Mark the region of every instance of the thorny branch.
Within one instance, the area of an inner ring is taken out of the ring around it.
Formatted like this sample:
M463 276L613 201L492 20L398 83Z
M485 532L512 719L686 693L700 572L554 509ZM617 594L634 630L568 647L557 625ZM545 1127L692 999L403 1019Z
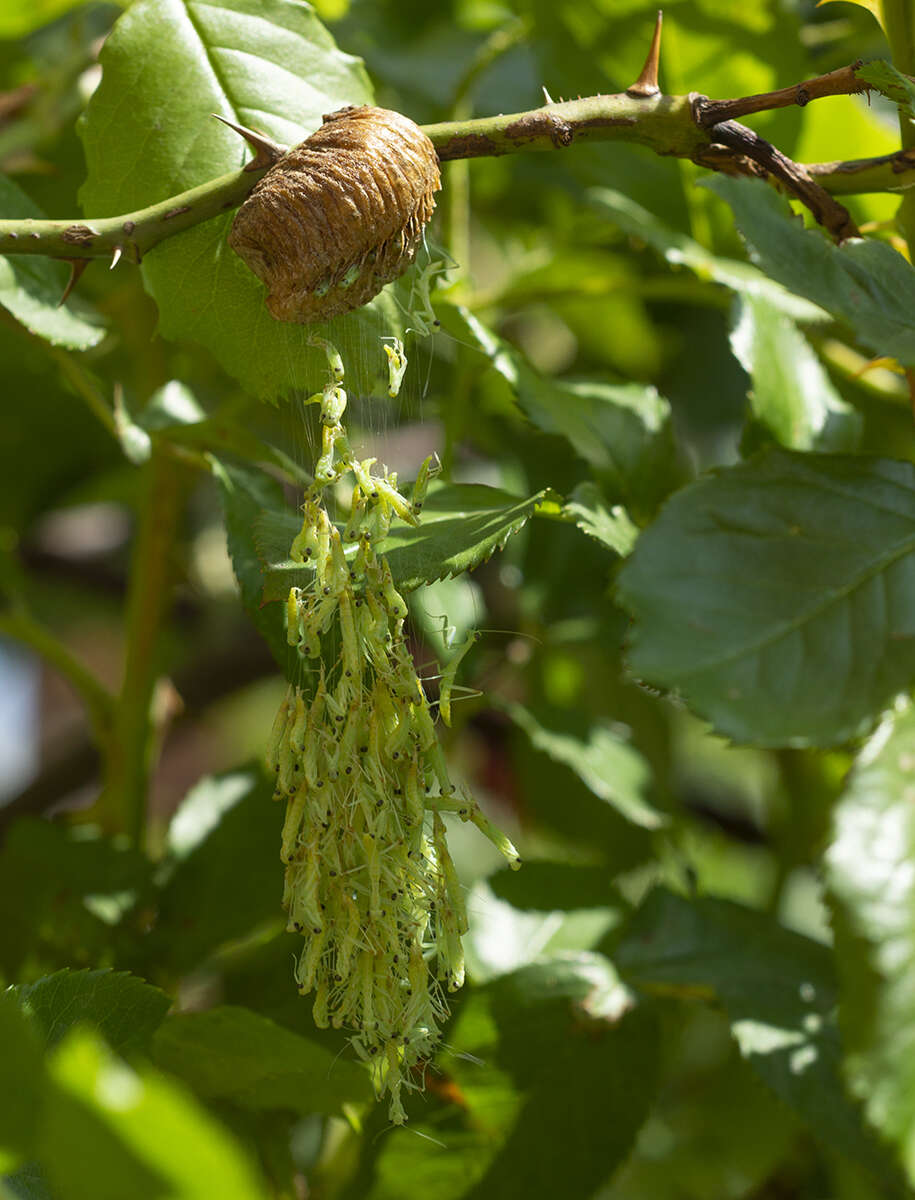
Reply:
M641 76L626 92L550 103L526 112L424 126L442 161L522 152L564 149L586 141L619 141L641 144L661 155L687 158L709 169L771 178L808 207L816 219L837 239L857 235L855 224L835 196L870 191L902 191L915 183L915 151L904 150L878 158L806 165L798 164L734 119L739 116L794 104L803 106L820 97L865 92L868 86L856 76L860 61L785 89L737 99L715 101L696 93L685 96L663 95L657 85L660 20ZM114 266L122 257L137 264L145 253L164 239L239 206L265 171L282 155L284 149L258 133L233 126L258 152L246 167L137 211L116 217L63 220L0 220L0 254L38 254L68 260L74 268L71 287L91 258L109 258Z

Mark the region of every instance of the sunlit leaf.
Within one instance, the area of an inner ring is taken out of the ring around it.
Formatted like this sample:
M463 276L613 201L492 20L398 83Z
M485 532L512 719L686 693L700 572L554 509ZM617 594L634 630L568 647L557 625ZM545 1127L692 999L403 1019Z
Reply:
M563 952L587 953L612 929L618 925L621 914L619 906L611 903L585 908L574 908L563 903L560 896L553 907L515 907L512 901L500 898L485 881L475 885L470 892L467 903L470 929L464 940L468 973L475 983L482 983Z
M114 1057L99 1039L84 1031L74 1031L58 1046L49 1066L54 1087L48 1096L37 1158L49 1176L54 1195L63 1200L121 1200L128 1196L148 1200L167 1195L179 1200L198 1200L208 1194L226 1200L260 1200L266 1193L254 1164L230 1134L174 1082L146 1069L137 1069Z
M789 317L765 300L758 297L739 302L731 335L731 348L751 378L750 407L755 427L750 436L763 432L784 447L800 450L849 451L857 448L863 426L862 418L835 390L824 368L803 335Z
M889 713L860 754L836 810L833 839L826 856L829 888L835 901L836 951L842 985L842 1028L849 1043L848 1079L875 1127L896 1146L911 1181L915 1179L915 1029L912 1017L912 996L915 989L915 884L911 868L915 847L915 709L902 701Z
M585 481L577 486L563 506L563 515L572 519L579 529L623 558L630 553L640 532L623 506L618 504L610 506L606 503L600 490L593 482Z
M549 728L544 720L519 704L511 703L504 706L510 717L527 735L533 747L572 769L594 794L608 803L627 819L645 828L656 828L665 823L666 817L652 805L647 797L651 787L651 772L646 760L619 733L608 727L596 725L577 734Z
M259 129L282 144L295 144L320 125L322 116L345 105L368 102L372 95L360 60L340 52L309 6L274 0L229 0L219 5L186 5L178 0L140 0L118 22L102 50L103 80L91 101L81 129L89 174L81 195L85 210L96 216L130 212L240 168L250 155L242 139L210 116L213 111L243 125ZM314 391L323 384L323 354L307 345L311 329L275 321L264 306L264 287L225 242L232 216L226 214L161 242L144 257L143 277L159 308L161 331L166 337L203 344L253 395L273 397L298 387ZM383 296L359 312L334 323L332 334L351 367L347 383L368 389L384 369L380 336L402 331L402 315L391 300ZM377 361L369 362L359 348L366 338L378 345Z

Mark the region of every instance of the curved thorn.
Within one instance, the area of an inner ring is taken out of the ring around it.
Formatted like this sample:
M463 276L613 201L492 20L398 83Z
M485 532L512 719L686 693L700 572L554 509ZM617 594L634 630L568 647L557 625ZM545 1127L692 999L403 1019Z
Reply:
M658 10L655 27L650 48L642 70L638 78L627 90L627 94L634 97L646 98L659 94L658 74L662 21L662 10Z
M83 273L92 260L88 258L82 258L80 259L65 259L70 265L70 276L57 306L59 308L66 302Z
M119 245L115 245L109 270L113 270L118 264L122 255L122 247Z
M265 135L237 124L219 114L213 113L211 115L240 135L255 151L255 158L244 166L245 171L259 170L271 166L286 153L287 148L280 145Z

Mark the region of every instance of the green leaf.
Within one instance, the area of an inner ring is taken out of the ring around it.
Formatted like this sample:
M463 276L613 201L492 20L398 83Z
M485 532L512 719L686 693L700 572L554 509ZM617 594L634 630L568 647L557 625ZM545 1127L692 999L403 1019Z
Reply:
M371 102L371 91L360 61L339 51L309 6L277 0L226 0L218 6L142 0L121 17L102 49L103 81L91 99L81 130L89 174L80 199L92 216L130 212L240 168L250 156L241 138L210 117L213 112L264 132L282 144L295 144L320 125L322 116L345 105ZM232 216L226 214L165 240L144 256L144 282L159 306L161 331L165 337L203 344L251 394L272 398L296 387L316 391L323 381L323 354L307 344L311 329L275 321L264 306L264 287L225 242ZM359 312L334 323L333 335L348 366L347 385L367 392L385 372L380 336L402 332L402 316L391 298L384 295ZM378 354L369 361L361 348L366 341L377 343Z
M398 587L407 591L442 578L459 576L486 562L526 525L541 506L556 501L555 494L548 488L527 497L518 497L501 489L479 484L434 484L430 488L423 506L421 523L417 526L398 525L377 549L386 557Z
M233 1138L175 1083L149 1070L139 1070L114 1057L97 1037L84 1031L73 1031L57 1049L49 1065L56 1088L49 1095L38 1158L48 1175L54 1196L62 1200L125 1200L158 1200L166 1196L181 1200L195 1200L218 1196L222 1200L263 1200L267 1193L255 1167Z
M651 771L645 759L615 730L608 726L595 724L589 729L571 733L548 728L539 717L518 703L505 703L504 710L527 735L533 747L572 769L594 794L612 806L622 816L643 828L654 829L666 823L666 817L645 798L651 787Z
M592 481L585 481L577 486L563 506L562 515L570 519L587 535L612 550L621 557L626 557L634 547L639 531L624 507L618 504L608 507L599 488Z
M121 841L103 838L90 827L69 830L51 822L23 817L12 826L0 851L0 967L14 978L28 956L43 965L55 966L102 959L122 938L121 921L148 895L151 885L149 861Z
M446 484L435 482L429 487L419 526L398 525L377 548L387 559L397 586L408 591L450 576L455 577L480 565L522 528L543 503L553 498L548 489L525 499L483 484ZM254 538L263 571L263 602L285 600L291 586L307 587L312 580L312 570L288 559L288 550L302 522L289 508L278 510L275 505L258 516Z
M766 302L774 308L797 320L808 321L824 321L827 315L821 308L793 294L752 265L739 260L719 257L688 236L665 225L652 213L621 192L605 188L592 188L586 194L586 200L600 212L610 217L619 228L631 236L646 242L660 253L673 267L686 267L702 279L712 280L747 298Z
M859 756L834 815L834 834L826 856L828 885L835 904L836 951L842 985L842 1028L849 1044L848 1077L855 1094L862 1098L868 1117L884 1137L896 1145L910 1179L915 1181L915 1030L912 1019L912 997L915 986L915 881L911 875L915 846L915 711L908 702L901 702L885 718Z
M902 108L911 120L915 114L915 84L908 76L901 73L888 61L877 59L857 68L855 73L857 78L873 86L883 95Z
M246 935L261 924L282 918L283 869L279 857L283 813L282 806L271 801L273 786L256 768L250 768L202 778L190 791L172 819L167 842L166 877L159 900L159 920L149 939L149 952L157 962L165 961L181 972L198 965L223 943Z
M128 1053L144 1047L170 1007L171 999L163 992L130 973L105 970L62 970L31 983L17 986L12 991L23 1010L33 1018L50 1046L54 1046L77 1024L90 1026L103 1036L111 1048L121 1053Z
M543 960L530 963L493 981L488 988L493 1014L500 1029L499 1057L520 1084L539 1083L544 1075L557 1074L563 1070L561 1058L570 1029L576 1023L612 1026L635 1006L634 993L621 979L614 965L603 955L590 951L577 951L551 955Z
M613 882L614 874L610 867L576 863L557 862L542 860L525 860L523 871L514 871L506 867L488 877L487 882L494 895L517 909L547 911L608 907L618 908L621 904L621 897Z
M850 327L861 342L877 354L893 356L905 365L915 365L915 272L909 263L884 241L852 239L838 247L817 230L806 230L799 218L793 216L786 202L761 181L717 175L702 182L731 205L738 228L746 242L752 259L766 273L797 294L814 302Z
M81 195L86 211L96 215L115 215L143 207L242 167L250 154L243 139L208 115L215 111L246 126L255 127L282 144L294 144L305 126L317 128L325 111L369 99L368 82L360 60L340 52L309 6L272 0L226 0L218 6L187 5L176 0L141 0L118 19L101 52L103 80L93 95L80 131L87 159L87 179Z
M484 1200L495 1196L531 1200L587 1200L627 1157L657 1088L658 1032L653 1013L642 1007L627 1012L631 999L608 962L597 954L561 956L523 969L473 993L464 1003L436 1065L442 1073L438 1087L410 1105L411 1124L374 1143L367 1137L362 1166L346 1195L348 1200L401 1200L405 1196L435 1195L436 1200Z
M653 1100L657 1078L657 1031L651 1013L637 1009L619 1020L618 1010L604 1023L599 1005L612 999L609 979L599 980L581 964L575 984L591 989L585 994L571 990L551 963L525 969L495 985L494 1006L503 1036L501 1051L510 1036L526 1032L529 1078L534 1085L506 1141L474 1188L465 1194L475 1200L493 1196L587 1198L624 1162ZM570 1017L581 1022L578 1037L566 1030L561 1037L551 1037L553 1030L543 1019L533 1022L528 1017L535 1004L552 1014L561 1003ZM538 989L538 977L547 988Z
M156 1064L180 1077L205 1099L224 1099L245 1108L256 1110L289 1109L303 1115L316 1112L337 1113L344 1103L366 1102L373 1094L368 1072L360 1063L334 1054L316 1042L286 1030L269 1019L243 1008L225 1006L198 1013L178 1014L167 1019L155 1036L152 1053ZM303 1024L308 1020L303 1008Z
M44 1086L44 1068L39 1035L33 1024L22 1012L12 991L0 992L0 1173L7 1170L32 1153L41 1112Z
M46 1177L37 1164L33 1162L27 1164L6 1176L0 1182L4 1188L0 1193L1 1200L55 1200L49 1189Z
M297 657L287 644L282 605L265 605L263 570L255 538L255 528L265 512L284 511L284 497L282 487L272 478L263 472L211 457L211 467L221 489L226 527L227 546L245 610L268 646L276 661L287 674L297 668Z
M467 308L455 308L464 337L479 346L493 366L512 388L525 415L542 431L564 437L578 454L598 473L607 491L637 512L650 512L680 479L668 402L652 387L635 384L608 384L596 381L562 381L539 375L520 352L491 332Z
M836 986L831 952L823 945L781 927L771 916L728 902L705 897L689 901L663 889L655 889L637 912L613 957L627 981L650 990L688 997L697 995L720 1001L726 1008L732 1031L745 1058L774 1093L793 1109L828 1149L846 1154L892 1182L896 1177L878 1146L865 1127L859 1109L844 1093L840 1076L841 1043L835 1020Z
M106 333L100 319L82 301L70 300L67 306L59 306L68 278L68 271L65 265L37 255L22 255L0 256L0 304L31 332L53 344L81 350L97 345ZM7 219L43 218L44 214L14 182L0 174L0 214Z
M470 927L464 941L468 974L475 983L487 982L525 966L540 962L547 956L587 953L619 924L621 913L620 905L607 904L585 908L569 908L559 900L549 909L532 907L523 910L495 895L487 879L474 885L469 894L467 905Z
M735 355L751 378L750 407L757 429L787 448L796 450L851 451L857 448L863 428L862 417L840 397L811 347L792 320L764 299L745 299L737 307L730 340Z
M864 732L888 701L915 678L915 469L911 464L878 458L802 455L772 449L739 466L710 474L676 493L654 525L644 532L618 577L619 597L636 618L628 655L632 671L649 682L680 691L690 707L735 741L771 746L834 745Z

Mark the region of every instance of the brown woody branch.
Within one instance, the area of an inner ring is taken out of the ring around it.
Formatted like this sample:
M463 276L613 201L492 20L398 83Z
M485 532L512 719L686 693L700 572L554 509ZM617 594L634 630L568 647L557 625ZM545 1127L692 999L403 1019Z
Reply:
M831 196L811 175L803 165L795 162L753 131L736 121L728 120L712 126L709 131L714 140L711 151L718 156L718 161L698 159L700 163L722 169L722 160L718 149L723 146L732 154L735 168L739 173L771 175L808 208L818 222L837 240L860 236L857 227L845 207Z
M728 100L711 100L705 96L695 96L694 101L694 110L697 122L701 127L710 129L724 121L734 120L753 113L795 106L804 107L812 100L829 96L866 93L870 86L857 77L856 73L863 63L859 60L852 64L779 90Z

